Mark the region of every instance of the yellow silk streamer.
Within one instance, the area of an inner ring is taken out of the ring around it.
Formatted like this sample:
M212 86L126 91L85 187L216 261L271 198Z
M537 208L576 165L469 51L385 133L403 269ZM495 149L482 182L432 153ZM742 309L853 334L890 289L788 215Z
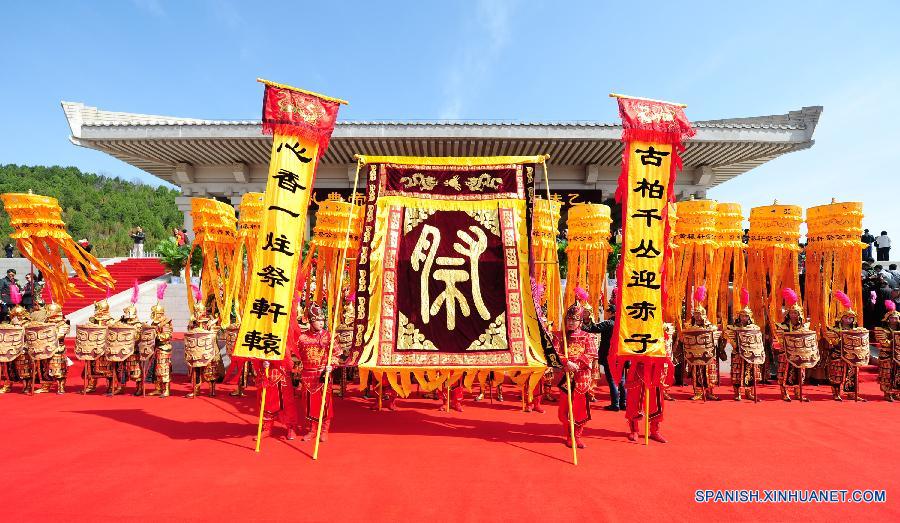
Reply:
M354 254L359 250L364 207L343 200L338 193L331 193L326 200L318 203L318 211L309 250L303 264L303 272L315 264L315 275L313 279L306 279L307 290L311 296L312 301L322 304L323 297L328 305L327 310L333 310L337 302L343 298L341 290L337 288L341 266L342 256L345 250L351 257L346 260L346 271L349 276L344 278L347 294L353 293L356 285L357 261ZM350 234L347 234L347 213L351 214ZM331 322L339 318L329 318Z
M727 325L731 323L732 317L740 308L740 292L745 284L746 261L745 256L745 245L742 240L743 234L743 218L740 204L732 203L718 203L716 207L715 226L715 251L713 263L712 279L709 283L708 314L710 320L720 325Z
M302 250L303 236L318 157L318 141L302 136L290 136L274 133L267 183L263 203L263 214L256 247L253 254L254 271L251 275L237 344L234 351L235 356L272 360L282 360L288 351L287 338L294 299L296 281ZM278 312L288 314L281 317Z
M562 204L557 195L551 195L551 201L538 197L534 198L533 217L532 242L535 264L535 283L544 286L545 290L542 300L547 308L547 319L555 326L560 326L562 321L562 313L557 297L560 293L561 281L560 270L557 260L557 241Z
M830 204L809 208L807 212L808 242L806 250L805 273L805 283L806 303L809 314L811 327L823 334L826 328L832 325L842 308L833 295L834 290L844 292L850 298L854 310L859 314L862 309L861 267L863 243L859 240L862 234L863 204L858 202L834 202Z
M19 252L40 270L51 290L55 302L62 305L69 296L82 296L75 286L69 280L68 271L62 259L63 255L67 258L76 275L87 284L97 289L107 290L115 286L115 281L104 266L94 257L75 243L66 230L66 226L62 219L62 210L55 198L40 195L16 193L7 193L0 196L10 220L13 231L9 238L15 239Z
M592 312L595 317L605 310L609 299L606 290L607 264L611 249L608 241L610 237L611 211L608 206L600 204L578 204L569 209L567 221L568 241L566 250L568 261L568 269L565 293L564 308L575 302L575 289L581 286L588 294Z
M230 324L232 306L234 299L234 289L231 284L235 269L233 265L235 249L237 245L237 238L235 210L233 206L217 200L202 198L193 198L191 202L193 226L195 235L192 251L199 247L203 256L203 264L200 287L204 297L213 296L219 313L219 319L223 328ZM190 286L190 261L189 259L185 270L186 282ZM197 306L193 301L193 293L188 292L188 302L192 311Z
M254 271L254 258L263 212L263 193L251 192L243 194L239 208L237 248L235 250L235 258L232 267L237 268L244 267L244 271L234 270L231 288L234 289L239 311L245 303L250 277ZM246 254L246 264L243 258Z
M709 200L687 200L675 204L678 218L674 230L674 266L669 268L674 271L674 287L670 288L669 295L674 301L674 310L676 314L676 325L682 325L682 309L689 312L692 308L692 298L694 289L702 285L710 287L712 282L719 282L713 262L716 247L715 236L716 210L717 201ZM709 316L714 317L713 300L708 300Z
M750 220L749 242L747 248L747 288L751 297L750 302L756 322L761 326L766 325L773 332L774 324L781 321L782 289L791 288L799 294L798 254L800 249L799 245L800 225L803 221L801 207L791 205L778 205L776 201L774 205L751 208Z
M628 212L623 224L624 240L621 259L622 281L619 286L623 310L617 311L618 331L618 355L625 356L666 357L662 324L664 307L661 287L666 248L664 242L666 225L662 215L666 201L664 196L670 181L672 145L662 143L633 141L628 143L628 160L627 185L622 192L625 207ZM654 162L642 162L641 151L653 150L659 155ZM648 185L641 184L649 184L660 189L647 190Z

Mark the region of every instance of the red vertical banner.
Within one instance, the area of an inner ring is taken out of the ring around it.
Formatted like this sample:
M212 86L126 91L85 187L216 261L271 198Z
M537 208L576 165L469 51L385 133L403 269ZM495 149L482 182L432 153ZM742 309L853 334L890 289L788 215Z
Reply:
M622 234L621 257L618 269L617 318L613 339L617 349L615 353L619 361L629 360L666 361L663 314L666 292L665 284L671 227L668 214L669 202L673 201L676 176L681 167L680 153L684 150L683 141L694 134L681 105L643 99L618 97L619 109L622 120L624 149L622 166L616 196L622 210Z

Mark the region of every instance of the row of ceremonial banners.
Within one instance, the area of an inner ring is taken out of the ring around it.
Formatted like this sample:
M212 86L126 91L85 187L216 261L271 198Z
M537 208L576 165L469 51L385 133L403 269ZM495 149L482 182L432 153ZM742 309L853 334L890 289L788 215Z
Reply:
M355 288L351 361L366 369L390 374L390 383L403 394L412 377L445 381L495 368L531 376L556 359L545 331L550 327L539 316L531 280L534 265L530 237L536 168L544 166L545 157L442 158L361 157L360 164L367 185L360 251L346 255L356 261ZM265 81L262 130L274 136L263 207L235 352L237 356L278 361L286 357L295 332L303 235L318 162L327 147L342 101ZM665 359L662 316L669 231L667 215L684 140L694 134L681 106L642 99L619 98L625 148L617 198L622 206L623 242L619 271L618 316L614 338L620 357Z

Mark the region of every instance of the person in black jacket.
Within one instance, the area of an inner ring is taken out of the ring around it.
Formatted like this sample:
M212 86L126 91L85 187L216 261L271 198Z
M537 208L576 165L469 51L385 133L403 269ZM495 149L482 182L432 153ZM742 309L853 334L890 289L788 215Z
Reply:
M613 382L612 373L608 359L614 328L615 307L611 302L605 315L609 318L599 322L585 322L582 328L584 331L600 335L598 347L598 359L603 368L605 377L610 391L610 405L603 408L608 411L624 411L626 406L625 378L631 362L626 362L620 382L617 384Z
M7 272L6 277L0 280L0 302L2 302L2 310L0 310L0 321L9 321L9 316L8 312L11 304L11 287L14 285L19 288L19 285L16 279L16 271L10 268Z

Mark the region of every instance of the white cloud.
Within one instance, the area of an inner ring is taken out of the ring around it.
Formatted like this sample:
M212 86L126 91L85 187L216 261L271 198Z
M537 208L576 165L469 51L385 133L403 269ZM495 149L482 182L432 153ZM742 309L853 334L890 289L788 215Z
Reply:
M444 87L444 104L440 112L440 119L459 119L463 114L468 101L490 77L489 71L499 58L510 39L510 19L514 4L514 0L478 0L475 16L479 36L467 39L447 72Z

